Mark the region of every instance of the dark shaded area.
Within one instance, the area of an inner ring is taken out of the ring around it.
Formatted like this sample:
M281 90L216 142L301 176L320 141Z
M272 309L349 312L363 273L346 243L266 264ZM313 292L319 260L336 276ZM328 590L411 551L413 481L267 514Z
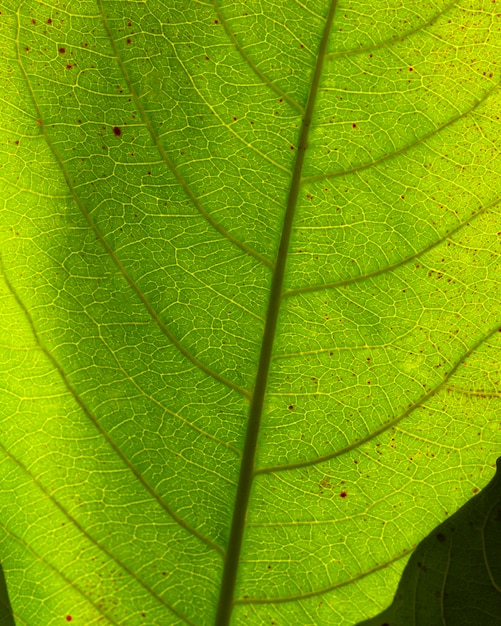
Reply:
M357 626L431 626L444 624L450 626L501 626L501 456L497 461L497 471L490 483L452 516L433 530L417 547L405 568L392 604L378 616L362 622Z
M0 564L0 626L15 626L15 622L14 619L11 605L10 600L8 595L7 586L3 569L3 568Z

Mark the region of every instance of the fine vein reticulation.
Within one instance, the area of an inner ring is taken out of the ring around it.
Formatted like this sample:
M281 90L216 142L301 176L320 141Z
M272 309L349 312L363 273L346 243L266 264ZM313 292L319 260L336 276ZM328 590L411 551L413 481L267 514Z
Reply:
M46 141L60 167L69 189L72 197L84 216L89 226L93 230L108 254L126 281L142 302L153 320L169 340L175 345L178 350L198 368L208 375L248 398L250 394L248 390L241 387L212 369L188 351L163 322L154 308L119 260L115 252L96 226L89 212L81 201L71 180L66 167L54 146L52 141L46 131L43 118L29 78L18 52L18 62L25 79L32 101L38 115L38 120Z
M191 624L223 626L245 623L355 623L384 606L374 589L393 589L404 560L436 521L482 485L492 451L500 448L496 416L498 331L499 189L494 187L500 164L496 141L499 86L494 10L446 0L418 9L411 2L367 3L290 1L233 3L229 0L125 3L98 0L89 11L25 1L12 13L9 46L24 105L13 103L1 126L16 120L0 148L14 164L12 181L2 171L8 225L3 294L16 317L12 342L5 333L0 348L17 365L7 384L8 420L0 450L17 486L0 524L0 540L40 570L55 590L50 596L26 588L30 568L7 556L20 622L31 626L31 611L43 608L45 623L72 601L92 616L86 622ZM53 620L81 621L74 607ZM48 163L53 171L40 185L38 169ZM38 537L38 511L50 532Z

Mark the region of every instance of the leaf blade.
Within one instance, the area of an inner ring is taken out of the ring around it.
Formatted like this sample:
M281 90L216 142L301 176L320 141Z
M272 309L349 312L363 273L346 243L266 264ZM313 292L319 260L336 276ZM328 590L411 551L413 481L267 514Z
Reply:
M268 13L235 5L158 6L103 3L58 11L28 2L7 12L13 27L7 47L17 60L17 92L8 111L22 111L7 133L9 166L2 190L11 231L3 245L7 310L3 327L15 329L2 346L13 372L6 383L4 463L18 486L9 494L3 539L17 620L50 624L69 616L91 624L104 617L110 623L211 623L240 463L250 394L254 384L273 266L294 159L302 106L309 89L327 5L274 3ZM496 393L496 351L498 186L488 183L500 170L495 144L497 89L495 52L486 35L496 32L493 8L441 3L416 13L402 5L375 24L368 11L339 4L301 181L297 175L298 212L293 224L286 280L258 449L258 466L239 568L234 620L317 622L354 623L389 598L383 574L389 570L394 583L409 551L426 529L468 497L471 482L481 485L484 461L500 444L493 420L479 415L470 424L466 411L480 398L489 416ZM50 581L50 599L45 604L35 583L36 578ZM406 418L390 438L387 421L396 414ZM51 392L47 395L37 382L43 370Z

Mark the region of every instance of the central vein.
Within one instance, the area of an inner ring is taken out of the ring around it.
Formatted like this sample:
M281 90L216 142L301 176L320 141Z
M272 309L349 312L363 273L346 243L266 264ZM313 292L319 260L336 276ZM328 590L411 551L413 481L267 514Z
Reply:
M303 167L313 115L315 103L317 98L328 41L338 0L332 0L330 6L318 52L317 60L311 82L307 105L302 123L295 164L291 181L275 269L273 274L268 307L255 386L251 399L247 429L233 514L229 540L224 567L216 618L215 626L228 626L230 622L237 574L249 500L254 474L254 463L257 443L277 322L280 309L287 258L293 222L301 185Z

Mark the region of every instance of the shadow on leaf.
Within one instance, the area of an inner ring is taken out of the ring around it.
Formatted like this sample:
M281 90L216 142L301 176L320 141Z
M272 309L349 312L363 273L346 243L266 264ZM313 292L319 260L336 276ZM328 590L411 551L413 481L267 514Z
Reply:
M3 568L0 564L0 626L15 626L15 622L9 597Z
M501 456L497 461L497 471L490 483L452 516L433 530L417 547L405 568L392 604L378 616L362 622L357 626L448 626L499 626L501 622Z

